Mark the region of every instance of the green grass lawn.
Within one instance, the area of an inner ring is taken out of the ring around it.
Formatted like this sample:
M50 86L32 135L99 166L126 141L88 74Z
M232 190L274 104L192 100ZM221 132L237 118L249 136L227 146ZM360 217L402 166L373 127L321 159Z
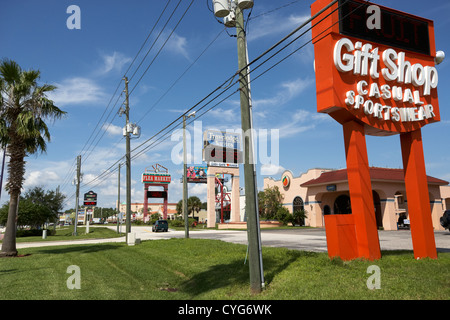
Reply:
M450 253L440 253L437 260L415 260L411 251L383 252L382 260L374 261L357 260L349 262L329 259L326 253L314 253L267 247L262 248L266 288L261 294L251 295L249 287L248 261L244 266L247 246L214 240L182 239L146 241L136 246L127 246L122 243L31 248L18 250L21 257L0 259L0 299L74 299L117 300L140 299L188 300L193 299L212 300L255 299L289 300L306 299L441 299L448 300L450 296ZM369 265L377 265L380 269L381 289L368 289L366 283L371 274L366 273ZM66 270L71 264L80 267L81 289L68 289L67 280L73 275Z
M120 234L113 230L104 227L90 226L89 233L86 233L86 227L78 226L77 229L77 236L73 236L74 226L73 225L69 226L60 227L56 228L56 234L49 236L45 239L42 238L42 236L37 236L17 237L16 240L17 243L25 242L46 241L60 241L82 239L89 239L110 238L124 236L124 233Z

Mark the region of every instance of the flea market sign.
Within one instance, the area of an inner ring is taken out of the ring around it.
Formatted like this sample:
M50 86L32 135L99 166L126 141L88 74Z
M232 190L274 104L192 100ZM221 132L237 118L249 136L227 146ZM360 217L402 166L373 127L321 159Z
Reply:
M437 94L438 72L434 64L435 48L434 29L432 21L387 8L381 7L381 24L379 30L368 30L365 25L367 3L351 0L346 2L339 1L339 10L328 23L317 24L313 30L313 40L315 35L315 64L318 111L328 113L340 123L344 123L353 117L366 124L366 133L373 135L387 135L412 131L422 127L426 124L439 121L440 117Z
M164 173L147 173L147 172L142 174L142 182L148 184L153 184L151 183L158 184L168 184L171 182L171 178L170 174Z

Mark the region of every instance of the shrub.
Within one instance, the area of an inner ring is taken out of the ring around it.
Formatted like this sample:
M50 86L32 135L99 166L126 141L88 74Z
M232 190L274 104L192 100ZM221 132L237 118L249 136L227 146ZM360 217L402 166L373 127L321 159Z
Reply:
M42 236L43 233L43 229L32 229L28 230L24 229L20 229L16 231L16 237L23 237L38 236ZM55 230L51 229L47 229L47 236L51 236L55 235Z
M283 223L283 225L287 225L288 223L293 221L293 217L287 208L281 206L281 207L278 208L275 218L279 221Z
M293 219L292 223L296 225L304 225L304 222L307 217L307 213L306 210L298 210L293 213Z

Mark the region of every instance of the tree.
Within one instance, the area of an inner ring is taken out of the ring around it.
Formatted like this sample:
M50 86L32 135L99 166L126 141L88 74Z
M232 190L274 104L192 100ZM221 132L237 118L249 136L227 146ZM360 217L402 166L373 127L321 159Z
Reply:
M202 206L202 202L201 201L198 197L194 196L192 196L188 198L187 203L188 211L188 215L192 213L194 218L194 215L196 211L197 213L201 210ZM183 214L182 210L183 205L183 201L181 200L177 203L176 208L176 210L178 215L182 215Z
M188 206L188 214L192 213L194 219L194 214L197 213L201 210L202 204L201 200L199 198L195 196L190 196L192 197L189 197L187 202Z
M276 217L280 207L282 206L283 196L280 192L277 186L267 188L263 191L258 192L258 201L259 213L262 218L269 219L276 219Z
M58 192L52 190L46 191L41 187L35 187L27 191L24 195L20 197L17 220L17 227L29 226L33 229L39 229L47 222L56 222L58 217L58 213L62 208L62 206L65 196ZM9 203L6 203L0 210L0 224L5 224L7 223L9 208Z
M181 216L183 213L183 200L179 200L179 201L176 206L176 208L177 214Z
M24 157L46 151L46 143L50 141L51 136L45 121L59 119L66 113L54 105L53 101L47 98L48 93L54 91L56 87L48 84L38 85L38 81L40 77L40 71L36 70L25 71L14 61L6 59L0 62L0 146L5 147L10 158L8 166L8 179L6 185L10 198L8 216L1 252L1 256L16 256L16 223L19 198L24 181L25 165Z

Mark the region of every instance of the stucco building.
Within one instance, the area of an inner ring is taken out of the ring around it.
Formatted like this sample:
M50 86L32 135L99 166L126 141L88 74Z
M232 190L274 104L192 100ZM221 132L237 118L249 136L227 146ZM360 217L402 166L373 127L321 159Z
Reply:
M347 177L347 170L320 169L316 168L309 170L297 177L289 170L283 172L279 181L269 177L264 179L264 188L277 186L284 197L283 204L290 212L300 209L304 209L308 212L304 225L315 227L324 227L324 214L340 214L351 213L351 207ZM404 174L402 169L370 167L370 175L374 202L373 206L378 228L386 230L397 230L397 223L400 215L405 215L408 222L408 204L404 180ZM438 221L445 210L450 207L450 188L447 181L427 176L433 227L437 230L444 230Z

